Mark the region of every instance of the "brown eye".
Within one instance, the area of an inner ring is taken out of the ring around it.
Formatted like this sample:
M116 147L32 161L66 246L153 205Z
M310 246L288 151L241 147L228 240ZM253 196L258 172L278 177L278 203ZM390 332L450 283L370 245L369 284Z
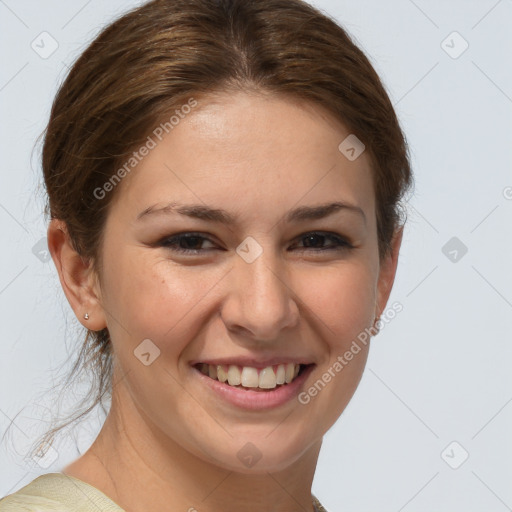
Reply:
M348 242L339 236L332 233L312 232L302 236L300 238L304 243L306 249L310 249L318 251L332 250L349 249L354 247ZM326 247L322 245L327 241L331 241L330 245Z
M186 254L197 254L202 253L212 249L210 248L205 249L201 247L204 242L211 242L209 239L197 233L187 233L185 234L179 234L163 240L159 243L160 246L168 248L173 251Z

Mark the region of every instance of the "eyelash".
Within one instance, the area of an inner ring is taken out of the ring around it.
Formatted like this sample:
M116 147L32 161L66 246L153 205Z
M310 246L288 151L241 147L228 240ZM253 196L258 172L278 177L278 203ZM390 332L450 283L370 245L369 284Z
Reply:
M187 249L177 246L181 240L188 240L192 239L205 240L213 242L199 233L190 232L190 233L179 234L162 240L157 244L180 254L197 255L206 251L214 250L213 248L204 250L198 249ZM354 248L354 246L341 237L331 233L321 232L309 232L297 238L304 239L311 236L318 236L326 238L335 243L335 245L327 248L311 248L305 247L304 250L310 249L315 252L338 250L349 250Z

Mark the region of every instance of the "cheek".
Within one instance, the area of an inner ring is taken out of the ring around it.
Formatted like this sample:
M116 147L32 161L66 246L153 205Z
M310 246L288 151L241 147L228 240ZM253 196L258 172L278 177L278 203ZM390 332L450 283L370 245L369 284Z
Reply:
M183 332L187 332L189 340L194 334L193 330L201 327L200 318L208 314L211 298L215 293L216 284L220 282L227 270L218 268L205 271L203 266L181 266L166 259L162 255L154 256L140 250L120 257L105 276L106 287L109 291L108 299L104 305L110 317L109 328L113 328L112 334L113 342L117 338L126 340L127 336L136 344L147 338L154 340L161 350L168 350L171 344L174 352L182 350L188 341L182 337Z
M317 270L315 275L311 270L305 272L303 276L297 281L295 286L303 291L299 295L301 299L313 314L312 321L325 327L326 336L332 347L342 348L348 342L372 323L375 309L376 287L374 272L364 261L343 262L345 263L334 267Z
M321 362L317 374L317 379L299 396L299 402L305 406L311 415L324 418L326 429L335 423L351 399L362 377L368 356L370 338L366 334L374 319L376 291L375 274L372 268L363 262L352 262L318 273L314 287L304 287L307 305L313 313L312 318L314 333L318 343L324 343L326 357ZM365 336L362 342L361 333Z

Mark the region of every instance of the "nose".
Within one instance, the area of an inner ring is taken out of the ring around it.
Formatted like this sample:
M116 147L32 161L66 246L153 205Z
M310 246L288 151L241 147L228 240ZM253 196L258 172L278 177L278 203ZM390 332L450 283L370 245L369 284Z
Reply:
M228 330L241 334L245 337L260 342L271 342L280 338L283 330L295 327L299 320L299 310L294 292L289 285L288 272L285 266L268 248L254 261L249 263L236 254L234 266L229 274L227 282L227 295L221 311L221 316Z

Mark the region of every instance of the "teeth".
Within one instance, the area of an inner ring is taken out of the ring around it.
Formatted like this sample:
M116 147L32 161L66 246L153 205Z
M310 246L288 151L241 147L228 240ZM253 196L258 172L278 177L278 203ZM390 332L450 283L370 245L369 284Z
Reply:
M233 365L230 365L228 371L228 381L229 385L233 386L240 385L241 381L241 375L239 370L237 366Z
M289 363L286 365L285 376L285 381L286 383L290 383L293 380L295 372L295 366L293 363Z
M276 379L276 375L272 367L266 367L260 372L259 377L259 387L263 389L271 389L275 388L277 384Z
M209 365L204 363L199 366L199 370L204 374L215 380L234 386L242 386L247 388L273 389L277 386L290 383L297 377L300 370L300 365L292 363L282 364L267 367L261 370L251 367L239 367L235 365L224 366L220 365Z
M282 364L280 364L277 369L276 378L276 382L279 386L280 385L285 383L285 366Z
M228 381L228 374L221 365L218 365L217 368L217 379L221 382L223 383Z
M243 367L241 375L241 382L242 386L246 387L250 387L254 388L259 386L259 382L258 373L257 369L250 367Z

